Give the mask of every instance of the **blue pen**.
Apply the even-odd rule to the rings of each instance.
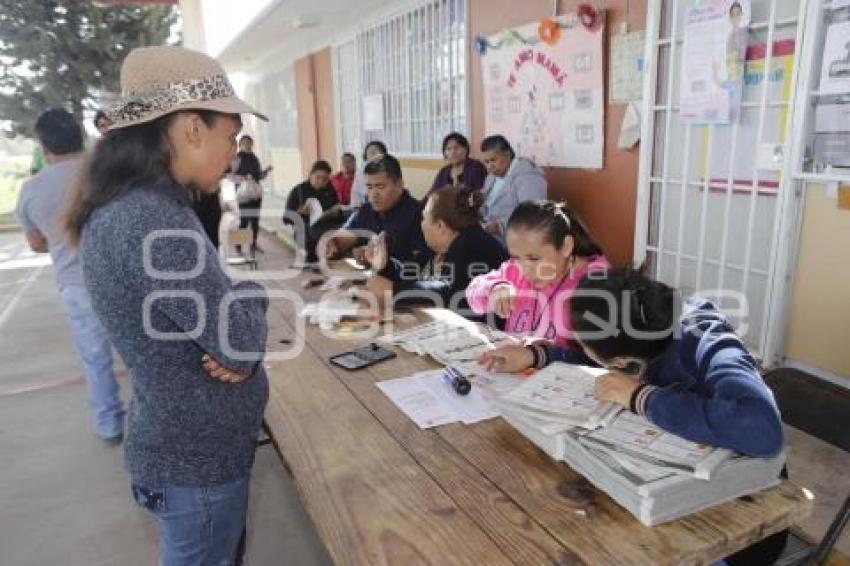
[[[471,389],[471,383],[461,372],[452,366],[446,366],[442,373],[444,379],[455,391],[458,395],[467,395]]]

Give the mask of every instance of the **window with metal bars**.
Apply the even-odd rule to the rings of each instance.
[[[358,32],[354,38],[334,48],[334,77],[338,150],[359,153],[366,142],[377,139],[382,140],[392,153],[400,155],[429,156],[439,155],[443,136],[451,131],[468,132],[467,100],[466,22],[467,0],[429,0],[406,12],[377,22]],[[383,112],[382,129],[368,129],[364,119],[363,98],[379,95]]]

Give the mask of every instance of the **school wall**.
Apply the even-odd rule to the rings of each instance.
[[[437,173],[444,164],[442,159],[400,158],[400,163],[402,167],[404,177],[405,185],[414,197],[421,198],[430,188]],[[439,147],[435,150],[439,153]]]
[[[309,117],[302,119],[300,102],[299,98],[299,128],[302,132],[306,129],[312,131],[305,139],[310,144],[315,137],[316,151],[308,154],[302,150],[303,169],[305,173],[315,159],[324,159],[330,162],[334,169],[338,168],[340,156],[336,147],[336,138],[333,75],[332,52],[331,47],[302,58],[310,61],[312,73],[296,74],[297,90],[304,93],[305,111],[312,112],[313,122]],[[401,157],[400,162],[402,166],[405,184],[414,196],[421,197],[426,193],[444,162],[440,159]],[[340,150],[353,152],[357,157],[359,165],[362,155],[362,148],[342,148]],[[312,92],[312,105],[307,93]],[[439,153],[439,148],[435,148],[435,153]]]
[[[319,139],[315,93],[315,83],[313,59],[313,54],[295,60],[294,66],[299,147],[301,154],[302,180],[306,175],[311,164],[318,159],[319,151]]]
[[[638,167],[638,149],[623,151],[615,147],[626,104],[606,104],[605,119],[605,144],[603,169],[599,171],[557,168],[547,168],[546,173],[549,184],[548,198],[555,200],[563,199],[579,214],[611,260],[618,264],[630,263],[632,258]],[[553,4],[552,0],[469,0],[470,12],[469,19],[470,37],[491,35],[504,28],[527,24],[552,15]],[[607,101],[608,55],[611,34],[627,21],[629,32],[644,29],[646,17],[646,0],[602,0],[592,4],[606,10],[605,68],[606,96]],[[479,56],[470,41],[469,52],[471,112],[471,143],[477,149],[484,135],[484,118],[482,73]],[[580,2],[576,0],[559,0],[558,14],[573,12]]]
[[[318,155],[320,159],[324,159],[330,162],[335,169],[339,160],[336,154],[336,140],[333,78],[332,49],[329,47],[313,54],[314,89],[316,112],[316,127],[318,139]]]
[[[626,151],[616,149],[616,141],[625,108],[625,104],[606,104],[604,169],[597,171],[556,168],[546,168],[550,198],[565,200],[576,209],[610,257],[617,263],[624,264],[631,261],[632,255],[638,160],[638,149]],[[302,164],[305,171],[316,158],[326,159],[336,167],[339,159],[335,145],[332,54],[329,48],[299,59],[295,65]],[[552,2],[548,0],[469,0],[469,37],[493,34],[506,27],[518,26],[539,20],[552,13]],[[479,156],[478,148],[484,133],[483,85],[479,58],[471,40],[467,46],[469,51],[470,112],[472,156]],[[606,9],[609,33],[627,21],[630,32],[645,28],[646,0],[609,0],[596,4]],[[418,197],[427,191],[443,162],[439,159],[401,158],[406,186]],[[573,11],[580,2],[576,0],[561,0],[558,4],[559,14]],[[342,148],[359,154],[362,148]],[[605,38],[605,53],[607,58],[609,39]]]
[[[828,196],[826,186],[811,184],[807,189],[794,286],[791,300],[786,352],[787,356],[805,363],[846,377],[846,383],[850,387],[850,349],[847,336],[850,325],[850,242],[850,210],[840,209],[834,196]]]

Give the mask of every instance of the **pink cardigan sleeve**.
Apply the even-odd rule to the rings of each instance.
[[[471,309],[478,314],[483,314],[487,312],[489,300],[489,296],[494,286],[499,283],[506,283],[513,284],[511,275],[515,275],[517,268],[513,260],[509,260],[502,263],[499,268],[488,273],[477,276],[471,281],[466,290],[466,299]]]

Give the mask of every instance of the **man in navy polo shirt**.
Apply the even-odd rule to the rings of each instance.
[[[397,159],[389,154],[367,164],[365,171],[368,202],[363,205],[350,217],[341,230],[325,241],[317,250],[318,255],[326,259],[338,258],[357,245],[361,245],[383,233],[389,258],[381,274],[392,280],[398,280],[404,276],[405,269],[415,269],[425,264],[430,258],[432,253],[426,243],[421,230],[422,205],[404,189],[401,168]]]

